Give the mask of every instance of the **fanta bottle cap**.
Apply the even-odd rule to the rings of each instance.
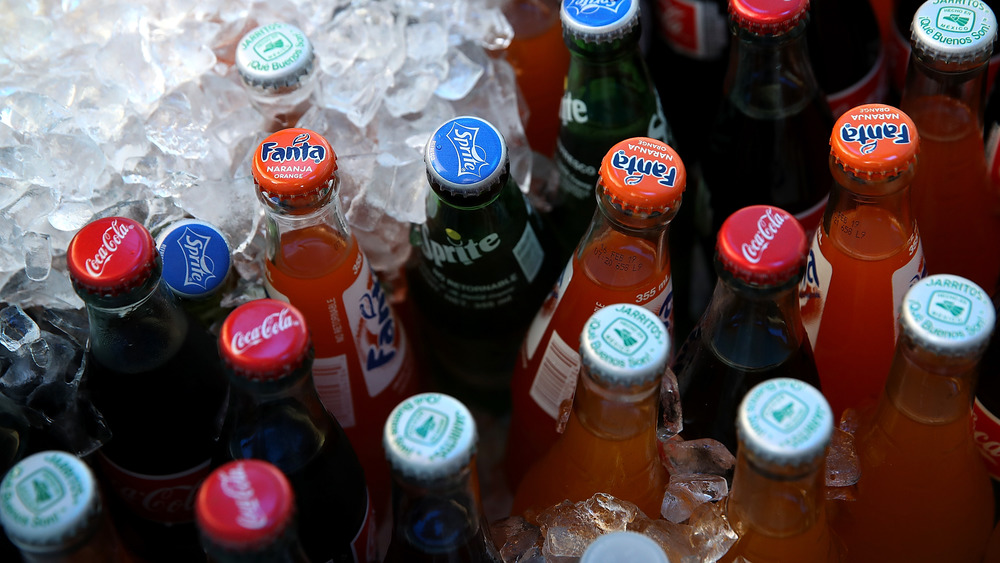
[[[22,550],[32,553],[52,552],[65,548],[66,544],[87,536],[98,524],[102,508],[95,478],[89,467],[73,454],[57,451],[43,451],[24,458],[10,469],[0,483],[0,521],[9,539]]]
[[[747,207],[737,211],[727,218],[719,230],[716,247],[718,258],[727,272],[747,283],[761,285],[778,285],[798,276],[805,265],[808,254],[807,238],[803,227],[790,213],[773,206],[758,205]]]
[[[560,15],[564,33],[573,38],[592,43],[610,42],[629,34],[639,23],[639,0],[618,0],[611,2],[604,0],[562,0]]]
[[[137,288],[147,281],[157,266],[157,254],[154,241],[146,228],[135,220],[122,217],[104,217],[85,225],[73,238],[67,248],[67,264],[70,277],[77,291],[104,296],[116,296]]]
[[[901,309],[900,322],[903,333],[924,349],[939,355],[960,356],[978,353],[987,346],[994,328],[996,315],[990,298],[982,288],[968,279],[955,275],[939,274],[927,277],[914,284],[905,295]]]
[[[645,137],[637,137],[624,140],[614,145],[604,157],[601,165],[599,187],[615,206],[630,212],[653,215],[664,214],[677,208],[680,204],[686,184],[686,168],[674,149],[661,141]]]
[[[389,415],[384,428],[383,444],[391,469],[407,478],[422,480],[435,480],[453,475],[469,464],[476,450],[478,438],[476,423],[467,407],[460,401],[448,395],[430,392],[414,395],[398,404]]]
[[[915,162],[919,147],[919,136],[915,124],[908,115],[895,107],[883,104],[866,104],[854,108],[844,113],[835,123],[831,137],[831,154],[838,165],[855,175],[875,179],[892,177],[909,169]]]
[[[228,462],[214,470],[198,489],[195,505],[196,522],[201,533],[212,543],[226,549],[237,551],[250,551],[272,543],[284,533],[294,514],[294,492],[286,476],[275,466],[263,460],[248,459]]]
[[[424,158],[429,182],[434,192],[450,204],[460,206],[477,206],[492,200],[508,174],[509,162],[506,143],[501,133],[489,122],[478,117],[462,116],[447,121],[432,134],[426,146]]]
[[[660,378],[666,369],[670,348],[668,331],[664,324],[655,314],[641,306],[623,303],[607,306],[597,311],[589,318],[582,331],[580,351],[581,361],[595,379],[610,386],[628,386],[641,385]]]
[[[805,382],[790,378],[774,378],[757,384],[744,397],[737,414],[737,432],[740,446],[754,461],[784,466],[795,466],[810,462],[824,455],[833,433],[833,416],[830,406],[820,391]]]
[[[195,299],[207,297],[220,288],[229,275],[231,261],[231,248],[225,234],[212,224],[194,219],[185,219],[172,224],[157,236],[157,244],[162,262],[162,277],[165,283],[178,295],[185,298]]]
[[[915,12],[911,25],[911,43],[916,52],[943,62],[956,63],[970,62],[978,60],[986,61],[991,56],[997,33],[997,21],[994,13],[986,2],[969,2],[965,0],[946,1],[936,0],[924,2]]]
[[[252,171],[260,198],[267,204],[275,208],[293,210],[313,207],[327,199],[334,191],[337,166],[336,154],[324,137],[310,130],[298,128],[290,128],[271,134],[260,144],[254,154],[252,165]]]
[[[239,41],[235,55],[236,68],[243,82],[249,86],[264,89],[274,89],[296,85],[313,70],[315,56],[312,45],[307,36],[299,28],[286,23],[278,22],[259,26],[245,34]]]
[[[667,555],[656,541],[645,535],[630,531],[619,531],[605,534],[598,537],[587,547],[578,563],[632,563],[636,562],[651,563],[670,563]]]
[[[220,330],[219,339],[220,354],[227,367],[241,377],[254,380],[272,380],[280,378],[299,368],[310,354],[310,340],[305,319],[299,310],[286,302],[270,299],[259,299],[239,306],[227,316]]]
[[[809,0],[729,0],[729,15],[733,22],[740,28],[759,35],[779,35],[788,31],[798,25],[808,14]]]

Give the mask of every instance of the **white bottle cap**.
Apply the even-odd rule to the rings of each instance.
[[[939,355],[959,356],[981,352],[988,343],[994,328],[996,315],[990,298],[983,289],[966,278],[947,274],[939,274],[924,278],[911,287],[904,297],[901,309],[900,322],[902,331],[921,347]]]
[[[668,557],[661,547],[652,539],[639,533],[626,531],[613,532],[600,536],[589,545],[580,559],[580,563],[669,563]]]
[[[805,382],[790,378],[775,378],[759,383],[750,390],[744,398],[737,413],[737,432],[740,445],[753,459],[782,466],[795,466],[810,462],[824,455],[832,436],[833,428],[833,416],[830,406],[819,390]]]
[[[248,86],[265,89],[274,89],[298,84],[304,76],[312,71],[315,56],[312,45],[307,36],[298,28],[290,24],[278,22],[260,26],[250,31],[241,38],[237,47],[235,58],[238,74]]]
[[[997,33],[997,21],[993,12],[985,1],[970,2],[966,0],[927,0],[916,10],[911,25],[911,41],[915,50],[940,61],[958,63],[978,60],[981,58],[985,61],[992,52]]]
[[[422,480],[438,479],[454,474],[469,463],[475,452],[478,438],[476,424],[468,408],[455,398],[441,393],[422,393],[408,398],[395,407],[388,417],[384,430],[383,443],[389,463],[393,470],[406,477]]]
[[[589,370],[592,376],[605,384],[627,386],[640,385],[659,378],[665,371],[670,348],[668,332],[663,322],[653,313],[643,307],[631,304],[622,303],[607,306],[594,313],[589,319],[582,332],[580,349],[581,361]]]

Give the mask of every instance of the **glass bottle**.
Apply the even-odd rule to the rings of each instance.
[[[195,219],[184,219],[171,224],[156,235],[157,248],[163,263],[163,281],[168,285],[184,308],[204,326],[215,332],[230,309],[222,307],[221,302],[225,291],[233,286],[238,276],[232,274],[232,251],[226,235],[217,227],[207,222]]]
[[[807,268],[800,287],[800,311],[813,350],[822,389],[837,417],[846,408],[876,401],[888,375],[897,336],[899,307],[908,288],[926,274],[917,223],[910,212],[910,184],[913,179],[920,139],[915,126],[906,113],[881,103],[855,107],[840,118],[833,129],[829,167],[835,181],[820,229],[811,243]]]
[[[808,250],[806,235],[800,223],[786,211],[770,206],[750,206],[734,213],[721,226],[717,240],[715,264],[718,279],[709,308],[679,352],[673,368],[677,376],[683,412],[683,435],[685,439],[712,438],[721,442],[734,453],[737,447],[735,420],[740,402],[749,390],[762,381],[778,377],[796,378],[819,388],[819,378],[811,348],[802,323],[798,299],[798,287],[804,272]]]
[[[995,505],[1000,507],[1000,338],[995,331],[980,362],[979,376],[973,408],[973,434],[985,462],[992,481]],[[1000,294],[993,296],[993,305],[996,316],[1000,316]]]
[[[303,546],[311,561],[376,562],[374,506],[370,501],[364,471],[341,426],[320,402],[312,378],[314,359],[306,317],[291,304],[271,299],[259,299],[237,307],[226,319],[220,330],[219,347],[231,384],[231,394],[217,454],[217,465],[234,460],[253,458],[271,462],[286,475],[295,493],[300,516],[299,531]]]
[[[475,420],[466,406],[453,397],[438,393],[422,393],[409,398],[396,407],[386,421],[383,443],[393,474],[393,529],[383,563],[500,563],[502,559],[492,541],[489,524],[482,510],[476,460],[478,434]]]
[[[600,536],[588,545],[578,563],[601,563],[624,562],[660,563],[669,563],[667,556],[659,544],[647,536],[631,531],[614,531]]]
[[[598,210],[594,213],[591,224],[553,289],[533,319],[520,350],[511,383],[512,412],[506,454],[506,475],[513,489],[530,465],[548,449],[558,435],[556,422],[563,404],[572,399],[580,366],[579,337],[589,316],[610,303],[628,302],[643,306],[656,314],[667,326],[672,339],[672,283],[670,267],[668,226],[679,208],[686,181],[685,167],[676,152],[664,143],[648,138],[632,138],[619,142],[607,154],[601,168],[601,180],[597,186]]]
[[[860,474],[853,501],[841,503],[834,527],[846,544],[850,561],[918,561],[981,562],[994,524],[994,504],[989,477],[970,430],[978,364],[995,325],[995,312],[985,291],[967,279],[950,275],[932,275],[918,282],[907,293],[901,307],[900,336],[889,375],[876,407],[853,416],[854,438]]]
[[[246,33],[240,40],[236,48],[235,59],[237,71],[254,107],[268,120],[265,131],[272,132],[295,126],[299,119],[309,108],[316,83],[315,56],[312,44],[304,32],[295,26],[284,22],[276,22],[259,26]]]
[[[583,501],[600,492],[634,503],[649,517],[658,516],[669,477],[658,453],[657,420],[661,379],[667,367],[670,351],[670,341],[665,325],[655,314],[637,304],[612,304],[595,312],[589,319],[580,337],[581,370],[565,430],[539,460],[531,465],[515,491],[511,513],[531,520],[540,512],[567,499],[573,502]]]

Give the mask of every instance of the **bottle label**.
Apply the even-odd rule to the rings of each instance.
[[[658,0],[658,25],[660,35],[665,38],[673,50],[694,59],[705,60],[716,60],[724,55],[729,35],[725,14],[721,13],[713,2],[685,0]]]
[[[908,290],[920,280],[927,276],[926,266],[922,249],[922,244],[916,229],[913,230],[907,250],[911,259],[904,266],[896,271],[892,277],[893,299],[893,310],[896,311],[894,326],[894,338],[899,339],[899,309]]]
[[[333,357],[315,358],[312,369],[314,385],[322,403],[335,417],[340,425],[344,428],[353,428],[357,423],[353,404],[349,373],[348,361],[345,354]]]
[[[835,120],[851,109],[864,104],[879,103],[888,98],[889,80],[888,58],[885,47],[880,47],[879,54],[875,63],[865,76],[849,87],[838,92],[828,94],[827,100]]]
[[[1000,480],[1000,419],[988,409],[976,398],[973,408],[973,435],[986,462],[988,471],[994,480]]]
[[[370,500],[370,495],[366,488],[366,501],[367,507],[365,519],[361,527],[351,543],[351,549],[356,563],[374,563],[378,561],[377,556],[377,534],[375,530],[375,526],[376,518],[372,504]]]
[[[560,336],[557,331],[553,331],[539,366],[538,372],[529,390],[529,394],[539,407],[553,419],[558,419],[560,407],[564,402],[571,399],[574,395],[581,363],[578,349],[566,343]]]
[[[1000,155],[1000,123],[993,123],[989,128],[986,135],[986,141],[985,145],[987,164],[989,177],[994,186],[1000,186]]]
[[[168,475],[149,475],[132,472],[114,463],[103,452],[99,451],[98,462],[113,491],[119,496],[133,513],[145,519],[157,522],[172,524],[189,522],[194,520],[194,506],[197,490],[201,483],[211,473],[211,459],[207,460],[185,471]]]

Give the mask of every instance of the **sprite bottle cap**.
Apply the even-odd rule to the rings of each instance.
[[[740,28],[758,35],[770,36],[783,34],[795,27],[808,16],[809,0],[729,0],[729,14],[732,21]]]
[[[228,462],[214,470],[199,488],[195,502],[195,516],[198,529],[211,543],[227,549],[238,551],[251,551],[270,544],[282,535],[291,521],[295,510],[294,492],[286,476],[275,466],[263,460],[248,459]]]
[[[606,0],[562,0],[560,14],[564,32],[568,37],[592,43],[610,42],[625,36],[639,25],[639,0],[616,0],[610,2]]]
[[[799,275],[805,265],[808,254],[807,238],[803,227],[790,213],[773,206],[758,205],[747,207],[737,211],[727,218],[719,230],[716,247],[718,258],[727,272],[747,283],[759,285],[780,285]]]
[[[830,406],[820,391],[807,383],[791,378],[773,378],[753,386],[744,398],[737,413],[737,433],[740,446],[753,461],[786,467],[802,465],[824,455],[833,433],[833,416]]]
[[[318,204],[325,202],[333,193],[336,183],[337,157],[327,140],[322,136],[310,130],[298,128],[290,128],[271,134],[260,144],[254,154],[251,169],[257,188],[259,197],[266,205],[292,212],[301,210],[310,212]]]
[[[892,106],[877,103],[858,106],[844,113],[835,123],[830,140],[832,156],[838,165],[855,175],[869,179],[880,179],[893,177],[909,169],[915,162],[919,147],[919,136],[915,124],[907,114]]]
[[[219,340],[220,354],[227,367],[240,377],[253,380],[274,380],[290,373],[302,366],[310,358],[310,340],[305,319],[301,312],[289,303],[272,299],[258,299],[237,307],[227,316],[220,329]]]
[[[949,63],[984,62],[990,58],[997,35],[997,21],[994,13],[986,2],[970,2],[963,0],[944,1],[937,0],[923,3],[914,14],[911,26],[911,45],[918,54],[940,61]]]
[[[123,217],[104,217],[85,225],[73,238],[67,248],[67,263],[69,275],[77,291],[104,296],[114,296],[123,294],[140,286],[147,281],[158,266],[158,257],[154,241],[146,228],[135,220]]]
[[[600,171],[600,181],[598,186],[614,205],[626,211],[654,215],[669,213],[679,206],[686,184],[686,170],[677,152],[662,141],[645,137],[636,137],[621,141],[612,147],[603,159]]]
[[[430,392],[415,395],[399,403],[389,415],[384,428],[383,443],[388,461],[393,470],[406,478],[421,480],[433,480],[447,477],[456,473],[469,464],[476,450],[478,438],[476,423],[467,407],[460,401],[448,395]]]
[[[987,345],[994,328],[996,315],[989,295],[979,286],[970,280],[956,275],[940,274],[926,277],[915,284],[905,294],[901,308],[900,321],[902,332],[923,348],[935,354],[947,356],[963,356],[981,352]]]
[[[429,182],[433,190],[449,204],[460,206],[473,206],[483,204],[495,197],[508,175],[509,162],[506,143],[500,131],[486,120],[471,116],[461,116],[447,121],[434,132],[426,145],[424,158]]]
[[[315,57],[313,47],[307,36],[298,27],[285,23],[277,22],[259,26],[245,34],[238,43],[235,55],[236,68],[243,82],[249,86],[262,89],[276,89],[296,85],[313,70]]]
[[[582,331],[580,348],[581,360],[595,379],[609,386],[628,386],[643,385],[661,377],[667,367],[670,345],[668,333],[665,325],[656,315],[643,307],[625,303],[610,305],[598,310],[589,318]]]
[[[231,249],[227,237],[215,226],[207,222],[194,219],[186,219],[174,223],[157,236],[157,244],[162,261],[164,282],[179,296],[191,299],[203,298],[211,295],[222,286],[228,277],[231,263]]]

